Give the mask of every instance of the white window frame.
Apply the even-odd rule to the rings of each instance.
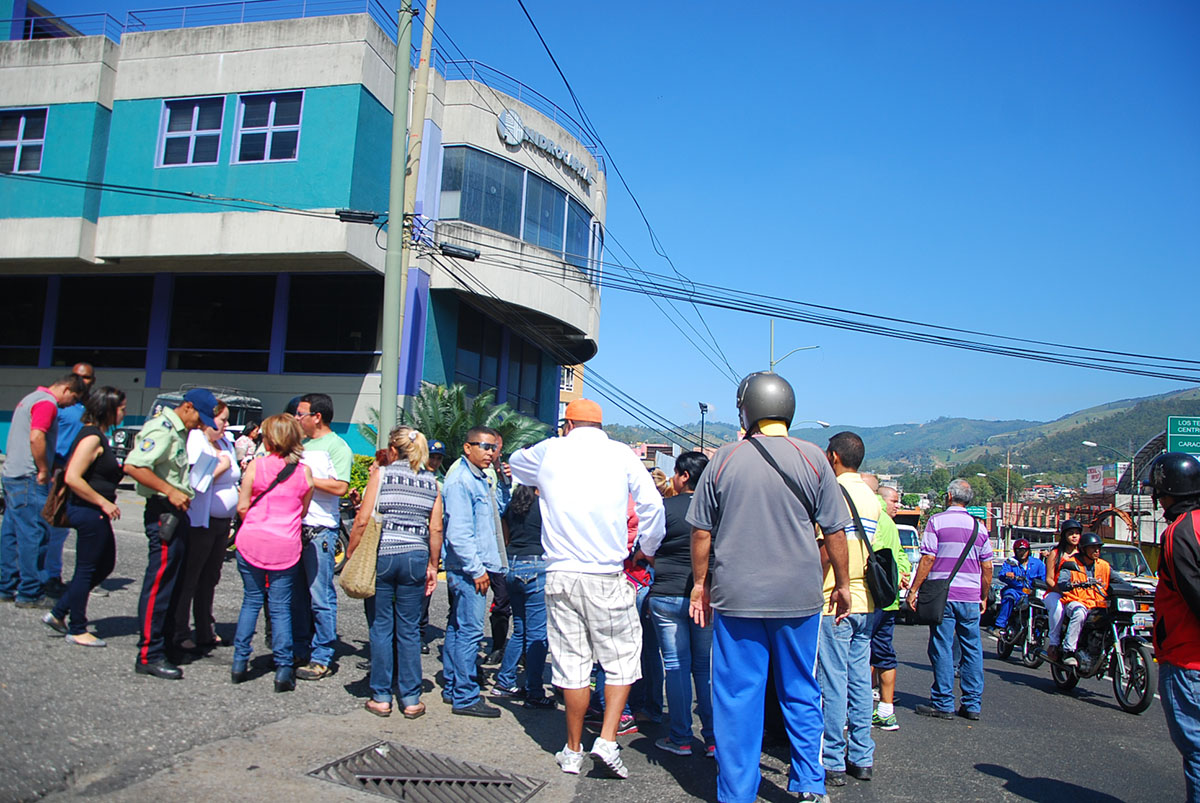
[[[220,164],[223,131],[226,106],[226,99],[223,95],[169,98],[163,100],[160,118],[160,128],[155,158],[155,167],[162,168],[209,167]],[[168,103],[193,103],[191,128],[187,131],[167,132],[170,109]],[[217,129],[197,129],[200,101],[221,100],[221,122]],[[199,163],[193,161],[196,137],[200,135],[211,136],[215,132],[218,140],[216,161]],[[188,153],[188,161],[184,163],[170,164],[164,162],[167,139],[181,139],[185,137],[189,138]]]
[[[49,121],[48,107],[32,107],[28,108],[2,109],[0,112],[11,114],[20,114],[21,116],[16,140],[0,140],[0,147],[16,147],[12,173],[35,174],[40,172],[45,153],[45,136]],[[25,139],[24,135],[28,116],[32,112],[43,112],[47,118],[43,126],[43,136],[38,139]],[[37,170],[20,170],[21,157],[25,147],[42,146],[42,156],[39,160]]]
[[[290,89],[264,92],[238,94],[236,120],[234,131],[234,154],[232,160],[234,164],[260,164],[293,162],[299,160],[301,141],[301,129],[303,121],[305,89]],[[300,115],[297,123],[293,125],[274,125],[276,109],[274,97],[285,94],[300,94]],[[244,128],[243,123],[246,99],[261,97],[272,97],[267,125]],[[276,132],[290,132],[295,131],[297,135],[296,149],[294,157],[284,159],[272,159],[270,156],[272,140]],[[263,160],[242,160],[241,153],[242,133],[260,133],[267,133]]]
[[[560,379],[560,392],[573,392],[575,385],[575,366],[561,366]]]

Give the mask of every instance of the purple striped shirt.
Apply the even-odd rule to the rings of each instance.
[[[926,524],[920,547],[921,554],[934,556],[934,563],[928,576],[930,580],[945,579],[950,575],[972,533],[976,520],[963,507],[953,507],[931,517]],[[958,572],[951,582],[948,597],[948,602],[980,602],[982,598],[981,579],[981,568],[984,562],[991,563],[994,558],[987,529],[980,523],[974,544]]]

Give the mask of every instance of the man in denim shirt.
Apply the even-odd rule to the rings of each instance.
[[[444,546],[444,563],[448,584],[450,605],[443,650],[445,685],[443,700],[450,703],[454,714],[492,718],[499,717],[499,710],[481,700],[475,659],[482,639],[487,594],[490,584],[488,573],[507,569],[498,505],[486,472],[498,454],[499,437],[494,429],[477,426],[468,432],[463,448],[464,459],[447,476],[443,491],[446,519]]]

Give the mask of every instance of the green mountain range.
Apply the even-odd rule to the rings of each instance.
[[[875,427],[835,424],[828,428],[797,428],[790,433],[823,446],[834,432],[850,429],[863,437],[867,452],[865,467],[897,473],[977,462],[989,467],[1002,464],[1010,448],[1013,464],[1019,464],[1024,475],[1039,472],[1073,473],[1118,459],[1109,449],[1085,447],[1080,441],[1089,440],[1129,455],[1166,428],[1168,415],[1200,415],[1200,386],[1189,389],[1147,397],[1120,400],[1084,409],[1048,422],[1021,420],[991,421],[966,418],[939,418],[922,424],[906,423]],[[646,428],[614,425],[605,428],[613,438],[626,442],[662,442],[662,436]],[[722,422],[706,421],[705,442],[714,445],[736,439],[738,426]],[[682,426],[692,432],[699,433],[699,422]]]

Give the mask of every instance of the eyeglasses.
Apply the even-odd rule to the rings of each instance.
[[[295,413],[293,414],[296,419],[300,419],[311,416],[316,414],[308,411],[307,413]]]
[[[475,446],[489,452],[498,450],[497,444],[484,442],[467,442],[468,445]]]

